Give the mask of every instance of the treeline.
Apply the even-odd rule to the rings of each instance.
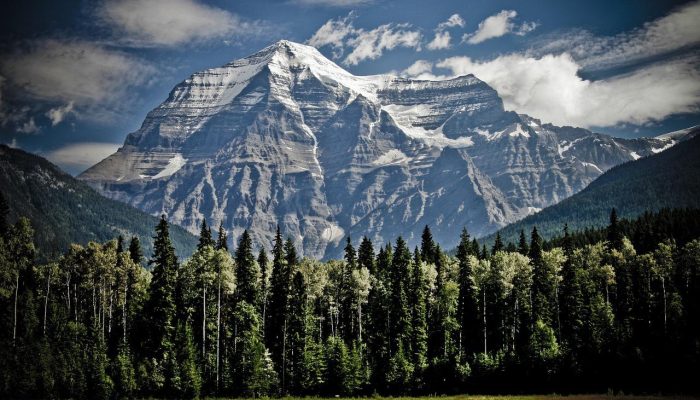
[[[75,245],[58,259],[42,264],[36,263],[32,228],[25,218],[10,226],[0,217],[0,307],[0,397],[32,397],[84,398],[314,395],[431,394],[461,392],[584,392],[609,390],[695,392],[700,352],[700,239],[682,245],[663,239],[649,252],[638,252],[613,216],[604,241],[576,247],[566,229],[558,246],[545,251],[536,229],[509,252],[500,242],[487,252],[463,230],[455,257],[446,255],[425,227],[420,248],[410,249],[402,238],[377,248],[365,237],[356,248],[348,237],[344,260],[320,261],[299,258],[291,240],[284,240],[278,228],[271,253],[262,248],[256,253],[249,234],[244,231],[231,255],[223,228],[215,236],[203,221],[198,249],[190,259],[179,264],[163,217],[156,228],[154,251],[148,261],[150,272],[141,266],[145,261],[137,239]]]

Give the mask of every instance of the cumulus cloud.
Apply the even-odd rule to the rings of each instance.
[[[398,74],[400,75],[410,77],[417,79],[435,79],[436,77],[432,73],[433,67],[433,63],[427,60],[417,60],[410,66]]]
[[[113,143],[91,142],[81,142],[67,145],[58,149],[43,154],[43,156],[60,167],[64,170],[74,175],[83,171],[117,151],[121,145]]]
[[[440,23],[435,30],[435,35],[432,41],[428,43],[426,47],[431,50],[448,49],[451,45],[451,34],[447,29],[455,27],[464,27],[465,23],[464,19],[458,14],[454,14],[445,21]]]
[[[410,25],[406,24],[385,24],[369,31],[360,30],[355,37],[348,40],[347,43],[352,49],[343,62],[348,65],[355,65],[364,60],[380,58],[385,50],[391,50],[397,47],[402,47],[420,49],[420,45],[422,34],[418,31],[411,29]]]
[[[69,112],[75,112],[73,106],[95,109],[121,108],[129,91],[136,85],[147,84],[156,71],[152,66],[124,53],[108,49],[94,43],[78,40],[43,39],[31,42],[23,49],[2,57],[0,61],[0,69],[5,77],[15,86],[22,89],[23,93],[35,99],[71,104]],[[56,112],[53,117],[48,117],[53,120],[60,115]],[[58,120],[66,116],[64,111]]]
[[[200,42],[240,34],[248,34],[261,30],[255,23],[246,21],[238,16],[220,8],[209,6],[192,0],[108,0],[101,3],[97,10],[98,17],[115,31],[121,43],[138,46],[172,46],[186,44],[192,42]]]
[[[581,65],[590,70],[607,68],[637,62],[700,45],[700,30],[697,25],[700,20],[700,1],[696,1],[675,9],[665,16],[647,23],[636,29],[608,37],[597,36],[585,30],[577,30],[545,36],[536,42],[530,53],[537,55],[560,52],[566,52],[572,55]]]
[[[339,7],[348,7],[366,5],[374,2],[374,0],[290,0],[290,3],[295,4],[306,6],[316,6]]]
[[[513,10],[503,10],[497,14],[487,17],[484,21],[480,22],[476,31],[472,33],[463,35],[462,40],[470,44],[477,44],[493,38],[501,37],[507,34],[525,35],[537,27],[537,23],[533,22],[525,22],[521,24],[517,24],[512,20],[517,16],[517,12]]]
[[[72,101],[64,106],[60,106],[55,108],[50,109],[45,115],[51,120],[51,125],[56,126],[64,120],[66,116],[73,112],[74,102]]]
[[[31,134],[39,132],[40,128],[37,126],[33,117],[31,117],[25,122],[24,122],[17,126],[16,131],[19,133],[27,134]]]
[[[365,60],[371,60],[381,57],[386,50],[391,50],[398,47],[413,48],[420,51],[422,36],[421,31],[414,29],[410,24],[384,24],[370,30],[355,28],[353,24],[354,12],[345,17],[329,20],[317,30],[306,43],[318,48],[330,45],[333,49],[333,57],[337,59],[342,57],[344,53],[349,52],[342,62],[347,65],[355,65]]]
[[[537,58],[519,54],[510,54],[487,61],[476,61],[466,57],[451,57],[436,63],[435,67],[450,71],[443,75],[433,75],[431,63],[425,62],[412,69],[421,78],[444,79],[455,76],[473,74],[495,88],[503,99],[505,108],[530,115],[555,124],[587,127],[596,126],[614,126],[622,123],[641,124],[661,120],[673,114],[699,111],[700,97],[700,60],[696,57],[688,59],[680,59],[648,66],[627,74],[612,77],[608,79],[593,81],[580,78],[579,73],[582,67],[569,54],[549,55]]]

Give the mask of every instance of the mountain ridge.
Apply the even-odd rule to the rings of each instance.
[[[463,226],[482,236],[577,192],[606,170],[622,162],[646,155],[676,142],[677,138],[633,140],[617,139],[577,128],[557,127],[504,109],[503,102],[495,90],[471,74],[443,81],[414,80],[384,75],[361,77],[350,74],[311,47],[282,40],[250,56],[194,74],[176,86],[164,102],[149,113],[140,129],[127,135],[123,148],[78,176],[105,196],[126,202],[153,215],[166,213],[171,221],[195,233],[203,217],[214,227],[221,222],[235,240],[247,228],[256,242],[269,249],[277,225],[292,238],[303,254],[320,258],[338,255],[343,236],[368,236],[379,243],[402,234],[411,245],[417,243],[423,225],[430,224],[438,241],[455,241],[453,233]]]

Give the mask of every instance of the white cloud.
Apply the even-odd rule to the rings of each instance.
[[[359,30],[356,36],[348,40],[347,43],[352,49],[343,62],[348,65],[355,65],[364,60],[380,58],[385,50],[391,50],[397,47],[415,48],[420,51],[420,46],[422,35],[419,31],[411,29],[409,24],[385,24],[369,31]]]
[[[19,125],[16,129],[17,132],[25,134],[31,134],[39,132],[40,128],[37,126],[33,117],[30,117],[27,121]]]
[[[418,79],[423,79],[424,77],[428,79],[435,78],[432,74],[433,65],[432,62],[425,60],[417,60],[410,66],[404,70],[399,74],[402,76],[406,76]]]
[[[535,43],[531,53],[538,55],[556,52],[568,52],[587,69],[599,69],[638,62],[658,56],[700,44],[700,29],[697,24],[700,19],[700,1],[696,1],[673,10],[665,16],[645,24],[639,28],[608,37],[597,36],[585,30],[577,30],[565,33],[560,32],[550,35]]]
[[[445,21],[440,23],[436,29],[438,30],[442,30],[454,27],[463,27],[465,26],[465,22],[463,18],[458,14],[453,14]]]
[[[352,23],[352,19],[354,18],[354,13],[350,12],[347,17],[329,20],[321,26],[307,42],[310,45],[319,48],[330,44],[334,50],[334,58],[338,58],[342,57],[346,38],[357,33]]]
[[[453,14],[445,21],[440,23],[435,30],[435,35],[432,41],[428,43],[426,47],[430,50],[449,49],[451,45],[451,34],[446,30],[455,27],[464,27],[465,23],[464,19],[458,14]]]
[[[117,151],[121,145],[113,143],[93,142],[83,142],[81,143],[70,144],[60,148],[43,154],[43,156],[60,167],[68,172],[75,174],[81,172]]]
[[[473,74],[495,88],[503,99],[505,108],[530,115],[555,124],[587,127],[596,126],[612,126],[623,123],[640,124],[661,120],[673,114],[695,112],[700,109],[700,74],[698,58],[682,59],[644,67],[631,73],[597,81],[582,79],[578,74],[582,67],[569,54],[549,55],[538,58],[517,54],[511,54],[488,61],[475,61],[467,57],[450,57],[439,62],[434,66],[451,71],[446,75],[433,75],[430,62],[413,69],[419,78],[445,79],[454,76]]]
[[[306,6],[317,6],[340,7],[348,7],[366,5],[374,2],[374,0],[291,0],[290,3],[295,4]]]
[[[201,42],[238,34],[250,34],[259,30],[255,23],[247,22],[236,15],[222,9],[202,4],[194,0],[108,0],[101,3],[97,10],[98,17],[113,29],[118,36],[118,42],[138,46],[171,46],[180,45],[192,42]]]
[[[510,33],[522,36],[535,29],[538,25],[534,22],[526,22],[519,25],[512,21],[517,16],[517,12],[513,10],[503,10],[497,14],[488,17],[479,24],[477,30],[473,33],[464,35],[462,40],[471,44],[477,44],[493,38],[500,37]]]
[[[351,12],[346,17],[330,20],[323,24],[306,43],[318,48],[329,45],[333,47],[333,56],[337,59],[343,56],[346,50],[349,52],[342,62],[347,65],[355,65],[365,60],[378,58],[382,56],[384,51],[394,49],[398,47],[413,48],[420,51],[422,36],[420,31],[414,29],[408,24],[385,24],[368,31],[354,27],[353,22],[355,15]]]
[[[60,106],[55,108],[50,109],[45,115],[51,120],[51,125],[55,126],[62,122],[68,114],[73,113],[74,104],[73,100],[64,106]]]
[[[430,50],[434,50],[445,49],[450,48],[451,36],[450,32],[440,31],[435,33],[434,39],[425,46]]]
[[[153,67],[124,53],[107,49],[91,42],[76,40],[66,40],[46,39],[32,42],[24,49],[11,54],[4,55],[0,60],[0,69],[5,77],[16,87],[21,89],[24,94],[36,99],[60,102],[94,110],[117,109],[123,106],[123,101],[134,86],[147,84],[155,72]]]

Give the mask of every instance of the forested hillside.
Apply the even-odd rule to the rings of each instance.
[[[105,198],[86,185],[65,173],[45,159],[20,150],[0,145],[0,191],[4,196],[10,212],[10,220],[15,220],[20,216],[28,217],[35,229],[37,251],[41,257],[59,254],[67,250],[71,243],[86,244],[90,241],[103,242],[112,239],[121,234],[126,237],[138,236],[148,254],[152,249],[152,229],[157,223],[158,219],[123,203]],[[196,238],[180,227],[172,227],[172,239],[177,248],[178,256],[185,257],[191,255],[196,243]]]
[[[486,252],[463,230],[455,257],[444,254],[426,226],[420,248],[410,250],[402,238],[377,248],[366,237],[357,245],[347,238],[344,259],[325,262],[299,258],[292,241],[277,231],[273,248],[256,252],[249,233],[243,233],[232,255],[223,231],[217,236],[203,223],[198,248],[188,261],[178,263],[166,219],[161,219],[156,230],[151,272],[139,267],[142,260],[138,243],[116,240],[73,247],[46,263],[35,262],[34,231],[25,217],[10,226],[0,217],[0,397],[85,398],[235,396],[255,397],[285,395],[387,395],[495,392],[499,393],[640,392],[696,393],[700,354],[700,232],[694,232],[694,240],[673,241],[686,233],[670,232],[647,250],[636,249],[613,213],[603,241],[577,246],[565,230],[557,246],[546,249],[536,229],[514,249],[496,247]]]
[[[665,151],[614,167],[599,177],[581,192],[520,221],[509,225],[499,231],[502,239],[506,242],[517,242],[520,230],[528,232],[536,225],[542,236],[548,238],[558,234],[564,224],[568,222],[570,230],[575,231],[590,227],[603,227],[607,222],[610,210],[615,207],[622,218],[634,218],[648,211],[655,211],[665,208],[700,208],[700,140],[700,136],[696,136],[691,139],[684,141]],[[485,238],[490,244],[495,239],[495,233]]]

